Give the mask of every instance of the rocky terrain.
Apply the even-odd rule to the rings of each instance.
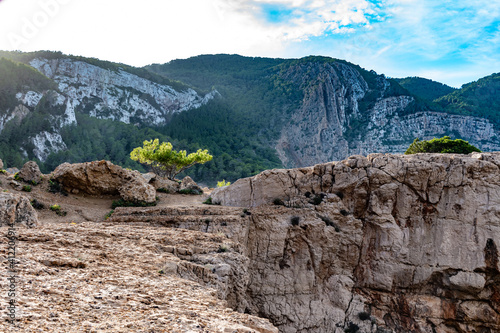
[[[270,170],[213,191],[210,196],[213,205],[201,204],[209,195],[198,196],[158,193],[160,201],[156,207],[117,207],[109,219],[103,220],[115,195],[72,193],[67,195],[48,193],[46,180],[25,195],[46,203],[60,202],[68,215],[60,216],[47,209],[25,209],[38,217],[38,222],[30,228],[17,223],[19,270],[18,319],[23,330],[89,331],[216,332],[413,332],[500,332],[500,305],[498,245],[500,233],[500,153],[474,153],[469,155],[420,154],[407,156],[384,154],[351,157],[343,161],[290,170]],[[19,196],[6,175],[0,175],[5,196]],[[16,220],[16,209],[7,209],[9,219]],[[0,301],[5,304],[6,296],[3,292]],[[8,231],[2,224],[2,236]]]

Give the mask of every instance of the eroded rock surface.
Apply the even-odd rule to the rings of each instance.
[[[247,242],[250,279],[248,290],[250,312],[269,318],[283,332],[341,332],[345,330],[369,332],[500,332],[500,284],[498,244],[500,240],[500,153],[475,153],[468,156],[458,155],[424,154],[406,156],[374,154],[367,157],[355,156],[341,162],[333,162],[302,169],[266,171],[257,176],[237,181],[233,185],[216,190],[212,195],[212,201],[231,206],[253,207]],[[273,203],[283,203],[286,207],[276,207]]]
[[[37,225],[38,221],[36,212],[27,198],[21,195],[7,192],[0,192],[0,227],[4,227],[12,224],[15,227],[22,226],[31,228]]]

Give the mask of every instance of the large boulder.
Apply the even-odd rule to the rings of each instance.
[[[164,178],[157,177],[153,182],[153,186],[157,189],[162,189],[168,193],[175,193],[179,191],[180,189],[180,183],[177,181],[175,181]]]
[[[155,202],[155,197],[146,193],[154,192],[154,187],[148,184],[146,180],[138,171],[127,170],[108,161],[95,161],[91,162],[74,164],[65,163],[57,167],[53,173],[52,179],[60,183],[65,190],[71,192],[75,190],[92,195],[125,195],[124,200],[131,201],[144,201],[150,203]],[[133,188],[143,188],[134,194]]]
[[[180,188],[179,192],[185,191],[190,193],[191,194],[202,194],[203,192],[202,190],[191,177],[187,176],[181,181]]]
[[[156,191],[154,187],[150,185],[138,178],[134,178],[119,188],[119,193],[122,199],[126,201],[139,202],[144,202],[151,203],[156,201]]]
[[[28,161],[30,162],[25,163],[21,170],[20,170],[18,174],[19,178],[26,182],[35,184],[40,182],[42,174],[40,171],[39,167],[36,162],[32,161]]]
[[[17,194],[6,192],[0,192],[0,227],[8,226],[12,226],[16,227],[21,225],[30,228],[36,226],[38,222],[37,214],[35,210],[31,205],[29,200],[24,196]]]

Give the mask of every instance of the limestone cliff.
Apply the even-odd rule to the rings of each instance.
[[[382,75],[364,71],[351,64],[340,62],[332,62],[310,61],[290,66],[279,74],[280,79],[302,92],[303,98],[285,122],[275,147],[281,160],[286,167],[296,167],[309,166],[327,161],[340,160],[356,154],[367,154],[375,152],[403,153],[416,137],[427,139],[449,135],[469,141],[483,150],[500,150],[499,132],[488,119],[484,118],[449,114],[412,106],[415,102],[415,98]]]
[[[283,332],[500,332],[500,303],[498,245],[500,237],[500,153],[475,153],[468,156],[455,155],[425,154],[407,156],[374,154],[367,157],[355,156],[341,162],[334,162],[301,169],[266,171],[255,177],[240,180],[230,186],[214,191],[212,200],[223,205],[252,207],[245,244],[250,261],[248,269],[250,276],[247,290],[248,312],[268,318]]]

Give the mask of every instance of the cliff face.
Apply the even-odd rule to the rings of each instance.
[[[172,87],[159,84],[130,73],[122,69],[117,71],[109,70],[84,62],[67,58],[49,59],[38,58],[31,61],[30,65],[58,83],[60,89],[67,97],[67,102],[78,107],[93,116],[99,118],[116,120],[127,123],[139,123],[149,125],[161,125],[166,123],[168,117],[175,113],[199,107],[213,97],[213,93],[205,96],[199,96],[194,90],[189,88],[184,91],[176,91]]]
[[[250,261],[248,269],[250,276],[247,291],[250,313],[266,317],[283,332],[500,332],[500,303],[498,245],[500,237],[500,153],[481,153],[468,156],[429,154],[407,156],[372,154],[367,157],[355,156],[341,162],[334,162],[301,169],[267,171],[255,177],[240,180],[228,187],[216,190],[212,196],[212,201],[231,206],[252,207],[246,244]],[[281,200],[286,207],[271,205]]]
[[[468,141],[484,150],[499,150],[498,133],[488,119],[428,111],[408,112],[407,108],[416,100],[402,91],[396,92],[392,90],[392,83],[382,75],[373,77],[369,85],[360,71],[353,66],[340,62],[323,63],[319,62],[309,62],[290,67],[279,75],[281,79],[288,82],[303,93],[303,98],[298,108],[294,110],[282,130],[276,145],[276,149],[281,160],[286,167],[297,167],[308,166],[327,161],[340,160],[355,154],[367,154],[375,152],[403,153],[416,137],[427,139],[451,134]]]

